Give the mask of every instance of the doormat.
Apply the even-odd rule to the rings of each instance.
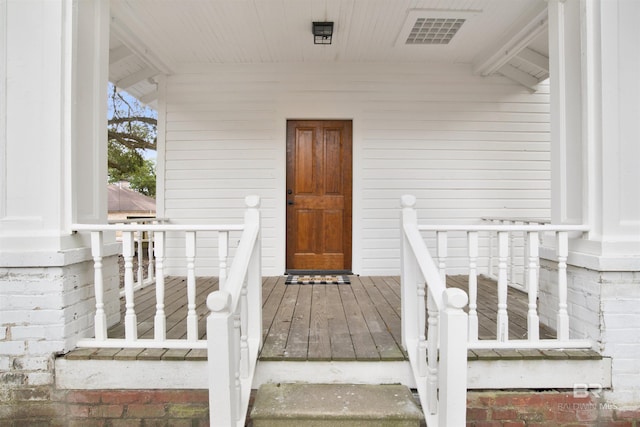
[[[350,280],[348,276],[340,275],[288,275],[286,279],[285,284],[312,284],[310,285],[319,284],[350,284]]]

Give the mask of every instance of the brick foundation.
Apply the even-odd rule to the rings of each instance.
[[[540,427],[544,426],[575,427],[581,426],[590,427],[640,427],[640,407],[635,410],[627,410],[606,402],[601,398],[591,394],[587,397],[574,397],[573,392],[551,391],[522,391],[504,392],[482,391],[469,391],[467,397],[467,427]]]
[[[36,399],[15,399],[0,406],[0,427],[37,426],[83,427],[136,427],[141,426],[204,427],[209,425],[208,390],[57,390],[43,389]]]
[[[146,427],[150,426],[185,427],[204,427],[209,425],[208,390],[52,390],[48,387],[39,387],[26,394],[26,389],[19,393],[5,396],[0,406],[0,427],[36,426],[77,427]],[[634,410],[618,408],[592,396],[585,398],[575,398],[572,392],[546,391],[517,391],[505,392],[483,391],[469,391],[467,401],[467,427],[474,427],[615,427],[640,427],[640,407]]]

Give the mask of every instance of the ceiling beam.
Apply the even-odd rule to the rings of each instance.
[[[549,72],[549,58],[527,47],[525,48],[517,54],[518,58],[536,67],[542,71],[548,74]]]
[[[516,27],[518,29],[513,32],[503,41],[494,47],[480,60],[475,63],[474,68],[474,72],[483,76],[491,75],[500,69],[524,49],[536,38],[548,30],[548,16],[546,2],[545,4],[525,18]]]
[[[114,35],[136,55],[149,66],[157,70],[162,74],[169,75],[173,73],[173,67],[150,49],[148,46],[143,43],[139,37],[134,34],[125,24],[115,17],[112,17],[111,24],[111,30]]]
[[[504,66],[500,68],[497,72],[514,81],[524,86],[533,91],[536,91],[536,87],[539,82],[535,77],[516,68],[509,64],[505,64]]]
[[[159,91],[155,90],[139,98],[139,101],[144,104],[147,105],[151,103],[157,99],[158,97],[158,92]]]
[[[121,61],[134,55],[134,52],[129,49],[126,45],[122,45],[109,51],[109,65],[113,65]]]
[[[148,67],[142,69],[127,76],[122,78],[114,83],[116,87],[125,90],[130,87],[144,80],[157,75],[160,74],[156,69]]]

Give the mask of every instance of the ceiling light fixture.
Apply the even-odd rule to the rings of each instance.
[[[314,44],[331,44],[334,24],[333,22],[312,22],[312,30],[314,37]]]

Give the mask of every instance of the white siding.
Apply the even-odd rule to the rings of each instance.
[[[476,223],[481,216],[549,217],[549,98],[546,86],[535,95],[505,79],[473,76],[468,65],[368,64],[332,64],[316,65],[237,65],[195,70],[167,78],[165,105],[161,110],[166,112],[166,140],[164,200],[165,212],[158,213],[176,222],[238,223],[242,218],[244,196],[255,193],[262,197],[264,274],[282,274],[284,270],[285,232],[285,141],[286,119],[352,119],[354,151],[353,270],[359,275],[398,274],[399,197],[407,192],[417,196],[421,223]],[[215,247],[213,239],[199,248],[199,274],[215,274]],[[169,265],[175,266],[178,260],[170,260]]]

